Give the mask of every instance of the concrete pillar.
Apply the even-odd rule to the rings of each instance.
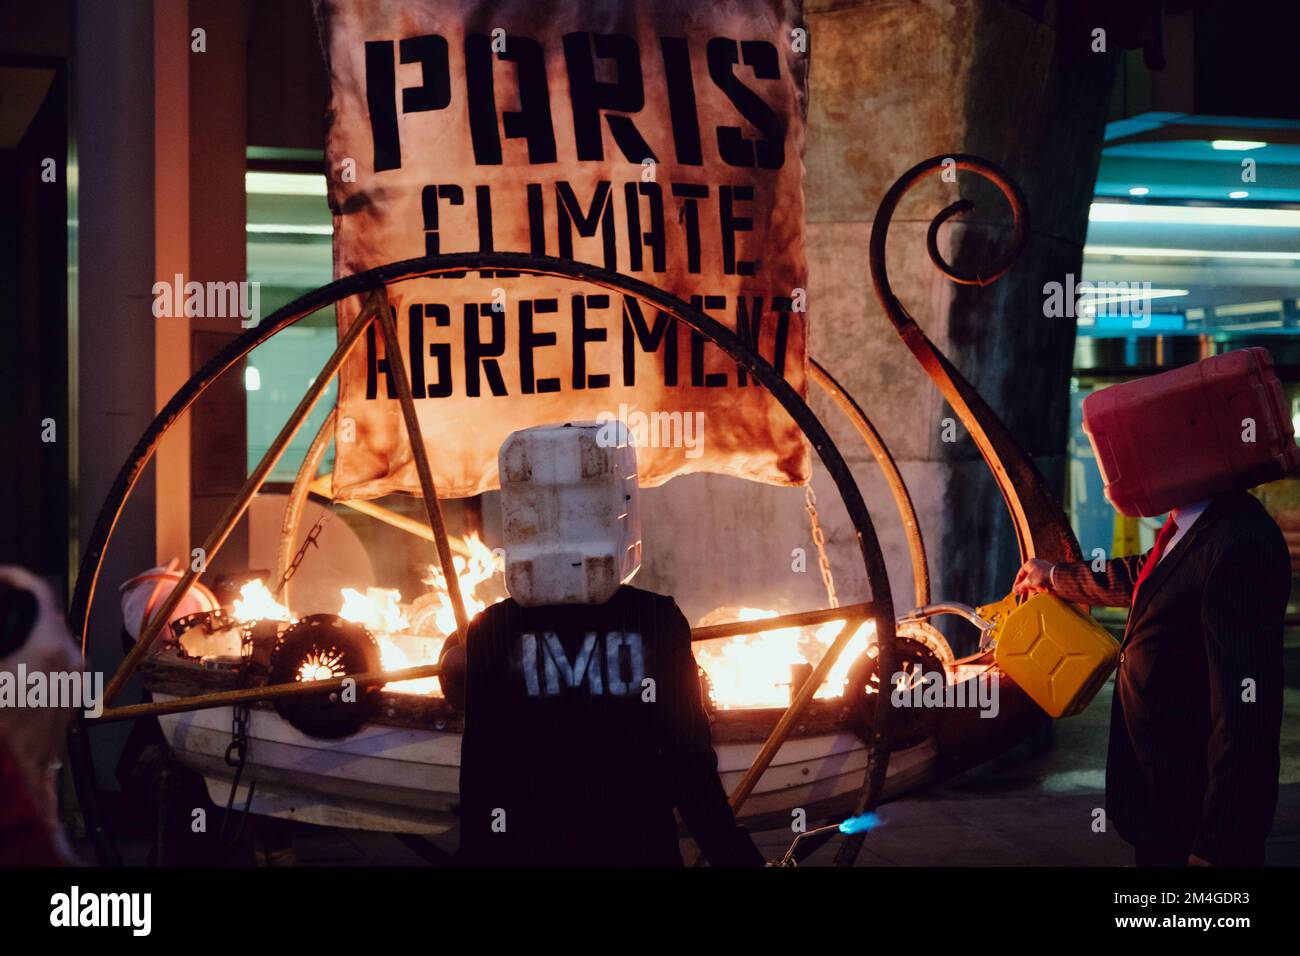
[[[152,8],[151,0],[126,0],[113,4],[82,0],[76,5],[74,58],[77,191],[77,306],[70,334],[77,361],[70,371],[78,428],[76,503],[82,552],[101,506],[125,457],[154,416],[154,323],[150,309],[154,267]],[[122,626],[116,586],[148,563],[155,553],[154,475],[148,470],[123,515],[100,575],[98,597],[91,608],[89,662],[93,669],[111,674],[123,654],[115,640]],[[114,754],[131,728],[125,724],[94,731],[98,770],[104,783],[111,779]]]
[[[248,32],[246,4],[215,0],[189,0],[188,30],[204,30],[205,52],[190,52],[185,94],[189,118],[187,157],[190,187],[185,225],[188,231],[189,268],[187,277],[202,283],[242,282],[247,278],[245,178],[247,133],[246,56]],[[212,385],[193,409],[187,456],[190,534],[196,546],[211,531],[247,477],[247,405],[241,364]],[[184,351],[185,378],[243,331],[238,316],[206,316],[189,320],[190,332]],[[248,567],[248,525],[243,519],[209,567],[212,573],[241,572]]]
[[[172,286],[179,274],[187,282],[191,277],[190,208],[190,120],[189,85],[191,55],[187,4],[156,1],[153,5],[153,164],[154,180],[155,280]],[[191,550],[190,456],[191,416],[183,416],[171,429],[156,452],[155,467],[160,494],[156,498],[156,563],[164,565],[174,557],[187,565]],[[154,371],[154,407],[160,410],[190,375],[189,348],[192,320],[183,315],[169,315],[153,319],[157,360]]]
[[[1113,56],[1068,54],[1055,26],[1056,4],[1041,4],[1039,15],[1003,0],[931,0],[903,3],[809,1],[811,88],[806,183],[812,353],[856,396],[896,455],[918,508],[929,552],[934,597],[982,604],[1009,591],[1016,560],[1013,528],[991,475],[958,422],[955,442],[943,441],[944,419],[955,417],[899,340],[876,302],[868,274],[867,247],[877,203],[899,174],[928,156],[957,152],[975,153],[1004,167],[1026,191],[1034,228],[1027,249],[1008,275],[989,289],[953,286],[934,269],[925,253],[925,234],[933,214],[960,197],[975,200],[978,210],[940,232],[946,258],[965,268],[992,259],[1009,236],[1009,214],[996,190],[963,173],[954,185],[932,177],[905,199],[891,227],[888,260],[894,290],[918,321],[987,399],[1059,489],[1063,479],[1074,322],[1043,317],[1043,282],[1078,273],[1114,65]],[[671,519],[647,530],[644,587],[672,586],[690,617],[709,611],[720,594],[739,603],[781,608],[825,605],[801,490],[769,488],[716,476],[691,476],[650,492],[649,514],[663,508]],[[814,392],[812,403],[854,468],[886,553],[895,603],[901,610],[913,605],[912,578],[900,521],[869,451],[830,403]],[[868,591],[856,541],[832,483],[818,466],[813,476],[841,600],[865,599]],[[683,529],[689,529],[691,547],[680,547]],[[807,553],[803,572],[795,548]]]

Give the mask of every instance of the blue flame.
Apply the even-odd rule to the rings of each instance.
[[[869,831],[879,824],[879,820],[875,813],[871,812],[846,819],[839,826],[840,832],[847,834],[855,834]]]

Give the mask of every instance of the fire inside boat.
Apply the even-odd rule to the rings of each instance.
[[[204,774],[214,802],[246,801],[253,812],[323,824],[418,833],[437,833],[456,825],[460,718],[434,676],[387,683],[324,695],[280,698],[248,710],[248,768],[238,776],[223,758],[230,741],[231,710],[223,708],[162,715],[159,719],[169,743],[185,763]],[[739,812],[750,822],[785,818],[793,806],[832,813],[852,805],[868,762],[879,680],[874,623],[856,606],[841,614],[781,615],[774,609],[721,607],[698,620],[693,645],[724,783],[729,791],[737,786],[801,685],[845,631],[849,634],[825,679]],[[431,565],[422,580],[426,590],[407,601],[397,588],[340,588],[333,612],[296,615],[260,577],[243,582],[229,607],[181,616],[141,670],[156,701],[176,700],[256,682],[309,684],[355,674],[436,665],[457,621],[442,571]],[[906,694],[925,686],[953,688],[987,674],[993,666],[986,654],[957,660],[943,634],[924,620],[904,620],[898,630],[903,655],[889,691]],[[888,793],[903,793],[935,778],[952,759],[941,759],[934,711],[915,710],[894,729]],[[500,555],[473,533],[452,541],[460,591],[470,616],[505,598]]]

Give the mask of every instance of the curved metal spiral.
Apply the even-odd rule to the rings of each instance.
[[[965,153],[931,157],[913,166],[891,186],[878,207],[869,243],[869,267],[877,297],[899,335],[965,425],[997,482],[1013,521],[1021,560],[1036,556],[1057,562],[1080,560],[1082,553],[1062,508],[1032,460],[974,388],[928,338],[892,291],[884,258],[890,221],[902,197],[922,178],[945,169],[972,171],[999,187],[1013,214],[1013,234],[1008,249],[985,270],[964,272],[945,260],[938,248],[938,231],[947,221],[974,209],[974,204],[964,199],[948,205],[934,217],[927,232],[927,251],[932,263],[945,277],[957,284],[987,286],[1003,276],[1025,248],[1029,234],[1029,215],[1024,193],[1007,173],[989,161]],[[866,774],[867,778],[855,808],[855,815],[874,809],[887,769],[887,756],[881,761],[874,750]],[[864,838],[859,834],[847,837],[835,859],[836,865],[853,865]],[[892,673],[882,655],[879,673]],[[892,729],[885,727],[883,732],[888,739]]]
[[[914,166],[895,182],[880,203],[870,239],[869,266],[878,299],[902,339],[962,421],[997,481],[1014,523],[1021,560],[1039,556],[1055,562],[1080,560],[1080,547],[1061,506],[1030,457],[980,395],[924,333],[892,291],[884,258],[889,224],[900,200],[918,181],[940,170],[953,168],[976,173],[999,188],[1013,214],[1013,235],[1007,250],[987,268],[974,272],[961,271],[944,259],[938,248],[937,232],[950,218],[971,211],[975,205],[964,199],[949,205],[933,218],[927,233],[927,251],[932,262],[946,277],[957,284],[987,286],[1003,276],[1023,250],[1029,237],[1029,215],[1023,192],[1005,171],[989,161],[965,153],[931,157]]]

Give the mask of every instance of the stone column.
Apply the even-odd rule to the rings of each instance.
[[[155,327],[150,308],[154,277],[153,62],[152,2],[143,0],[109,4],[80,0],[75,7],[74,86],[77,183],[77,305],[70,333],[70,348],[76,348],[76,362],[71,368],[78,433],[75,497],[81,553],[103,503],[126,456],[154,416]],[[121,659],[119,584],[149,565],[155,553],[155,476],[147,470],[125,510],[103,566],[90,621],[89,667],[110,676]],[[116,757],[131,728],[126,724],[97,730],[92,738],[101,785],[111,785]]]

